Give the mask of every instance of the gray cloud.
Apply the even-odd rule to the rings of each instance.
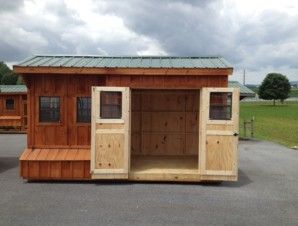
[[[11,0],[13,1],[5,0],[0,0],[0,14],[2,10],[3,12],[8,11],[15,10],[22,7],[24,2],[23,0]]]
[[[270,10],[265,10],[255,18],[246,18],[231,9],[224,8],[224,2],[220,0],[204,1],[187,0],[163,1],[154,0],[150,1],[139,1],[135,0],[125,1],[107,0],[102,2],[94,1],[91,8],[91,26],[78,12],[63,1],[47,1],[42,12],[36,16],[24,11],[24,1],[6,1],[0,0],[1,7],[0,12],[0,59],[8,62],[20,60],[30,55],[39,53],[80,54],[134,55],[140,53],[159,53],[163,52],[169,55],[221,55],[227,58],[235,66],[236,70],[244,68],[257,74],[257,70],[263,73],[267,68],[279,70],[285,68],[291,73],[292,79],[298,71],[298,14],[294,15]],[[102,30],[98,29],[106,17],[118,25],[110,29]],[[257,81],[261,79],[256,74],[253,80]],[[119,27],[122,21],[124,27]]]

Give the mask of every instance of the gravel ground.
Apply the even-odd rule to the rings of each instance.
[[[101,224],[108,225],[213,225],[298,225],[298,151],[286,148],[282,146],[268,142],[258,141],[241,141],[239,147],[240,151],[239,182],[225,182],[219,185],[193,184],[154,183],[84,182],[39,182],[29,183],[18,177],[18,157],[26,144],[26,135],[7,135],[1,134],[0,142],[0,225],[97,225]]]

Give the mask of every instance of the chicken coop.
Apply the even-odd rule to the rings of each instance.
[[[83,56],[37,55],[25,60],[14,66],[14,72],[21,74],[28,88],[28,138],[27,147],[20,157],[20,176],[28,180],[97,180],[110,179],[152,181],[236,181],[238,176],[238,152],[239,88],[228,88],[228,77],[234,72],[231,64],[221,57],[181,57],[159,56]]]

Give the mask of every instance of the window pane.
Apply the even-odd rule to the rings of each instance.
[[[10,110],[14,109],[14,99],[6,99],[6,109],[10,109]]]
[[[210,95],[210,101],[209,118],[213,120],[231,120],[232,110],[232,93],[230,92],[211,92]]]
[[[87,123],[91,122],[91,97],[77,97],[77,122],[87,122]]]
[[[122,93],[120,92],[113,92],[107,91],[104,91],[100,92],[100,118],[107,119],[121,119],[122,115]]]
[[[60,120],[60,97],[40,97],[39,106],[40,106],[39,113],[39,121],[42,122],[59,122]]]

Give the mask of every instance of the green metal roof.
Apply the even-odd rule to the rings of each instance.
[[[165,56],[87,56],[65,55],[36,55],[21,62],[14,66],[33,67],[80,67],[103,68],[224,68],[232,68],[232,65],[228,62],[222,57],[217,56],[209,57],[187,57]]]
[[[0,85],[0,93],[26,93],[27,91],[27,87],[24,85]]]
[[[240,95],[246,97],[255,97],[255,92],[250,89],[244,85],[243,85],[237,81],[229,81],[228,84],[229,87],[234,88],[239,88],[240,90]]]

